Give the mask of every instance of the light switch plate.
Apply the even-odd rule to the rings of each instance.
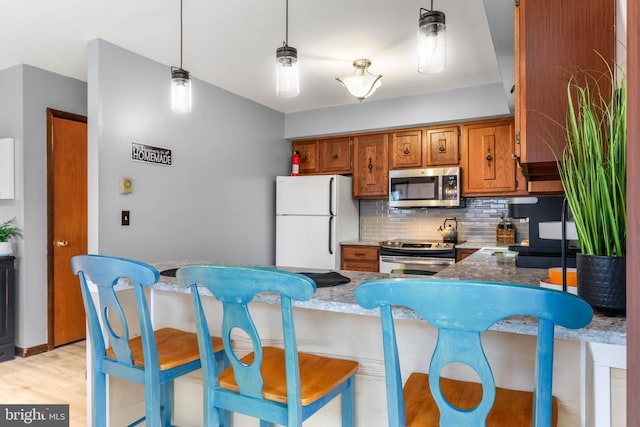
[[[130,194],[132,191],[133,184],[131,178],[122,178],[121,183],[120,193],[123,194]]]

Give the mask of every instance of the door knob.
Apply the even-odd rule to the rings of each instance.
[[[69,242],[65,240],[59,240],[55,242],[58,247],[65,247],[69,245]]]

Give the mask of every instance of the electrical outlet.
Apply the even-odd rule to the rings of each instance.
[[[129,226],[130,224],[130,211],[126,210],[122,210],[124,211],[121,211],[121,225],[124,226]]]

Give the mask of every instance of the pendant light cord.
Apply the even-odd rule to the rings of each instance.
[[[180,69],[184,68],[183,67],[183,0],[180,0]]]
[[[289,16],[288,9],[288,0],[286,0],[285,15],[285,45],[288,46],[288,14]]]

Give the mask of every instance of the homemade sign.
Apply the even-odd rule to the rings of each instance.
[[[165,148],[146,145],[132,142],[131,155],[131,159],[135,161],[165,165],[169,166],[172,165],[172,150]]]

